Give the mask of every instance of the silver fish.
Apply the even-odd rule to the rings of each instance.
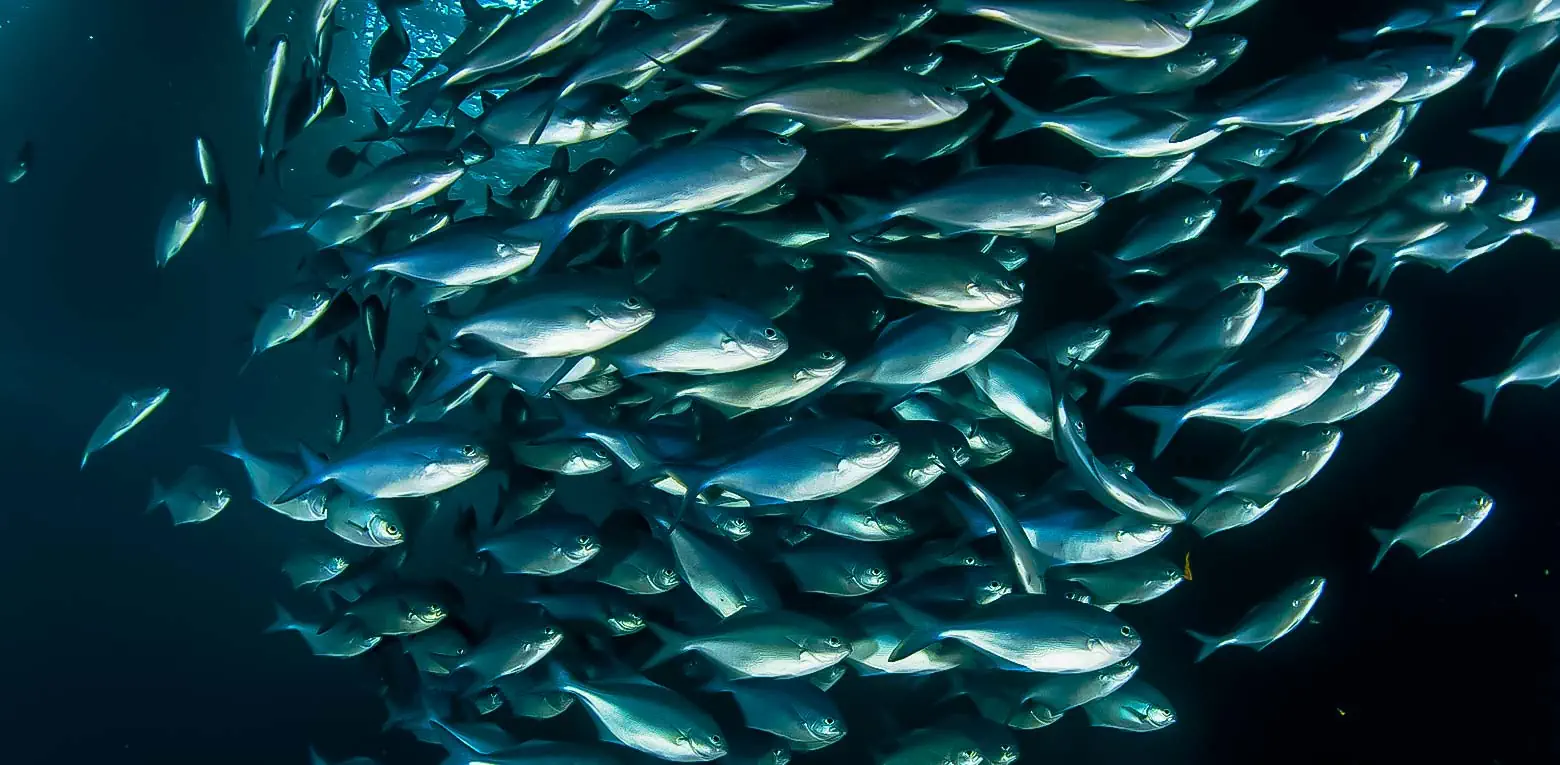
[[[889,583],[890,571],[887,563],[872,545],[839,539],[823,538],[809,541],[782,553],[778,557],[796,579],[798,590],[840,597],[857,597],[875,592]]]
[[[251,354],[244,364],[244,368],[263,352],[296,339],[313,326],[328,309],[334,297],[330,291],[319,288],[303,288],[286,293],[271,303],[262,314],[255,329],[251,345]]]
[[[209,207],[209,201],[203,192],[188,196],[178,196],[170,204],[159,227],[155,252],[155,261],[158,268],[166,267],[171,260],[180,253],[193,237],[204,219]]]
[[[322,632],[319,624],[300,621],[279,604],[275,606],[277,614],[274,623],[267,628],[266,633],[293,631],[298,633],[315,656],[338,658],[349,658],[363,654],[377,646],[382,640],[382,636],[369,634],[360,624],[344,622]]]
[[[523,288],[511,297],[460,319],[433,319],[433,326],[450,341],[465,337],[475,338],[510,355],[528,358],[556,358],[573,357],[596,352],[645,329],[657,317],[657,309],[630,285],[609,280],[584,281],[561,277],[538,281],[532,288]]]
[[[789,339],[765,316],[736,303],[710,298],[688,303],[659,307],[648,326],[603,351],[600,356],[615,365],[625,378],[650,373],[675,373],[705,375],[739,372],[763,366],[783,356],[789,347]]]
[[[1054,231],[1056,227],[1088,215],[1103,205],[1104,199],[1083,176],[1067,171],[1034,166],[1010,166],[984,167],[961,174],[941,186],[879,209],[866,212],[844,226],[847,231],[860,231],[903,217],[931,224],[946,235],[962,233],[981,233],[1016,236],[1032,236]]]
[[[1555,322],[1533,332],[1524,337],[1506,370],[1494,376],[1469,380],[1462,383],[1463,387],[1480,395],[1483,403],[1483,418],[1488,421],[1496,397],[1502,388],[1511,384],[1528,384],[1547,388],[1560,379],[1560,322]]]
[[[1226,109],[1201,120],[1194,121],[1178,132],[1178,136],[1195,136],[1213,126],[1248,126],[1276,130],[1290,130],[1347,121],[1387,102],[1407,84],[1407,75],[1393,67],[1371,61],[1339,62],[1319,70],[1291,75],[1274,81]]]
[[[1205,537],[1228,530],[1248,525],[1265,516],[1276,504],[1281,497],[1254,498],[1232,493],[1225,493],[1217,496],[1205,503],[1188,524],[1200,535]]]
[[[165,401],[170,392],[168,388],[150,388],[133,391],[122,396],[95,429],[89,438],[79,466],[84,469],[90,456],[122,437],[141,422]]]
[[[635,384],[650,390],[655,396],[647,408],[656,412],[679,398],[697,399],[730,419],[755,411],[794,403],[826,385],[845,369],[846,360],[840,353],[826,349],[809,352],[791,349],[772,362],[747,370],[716,375],[685,376],[669,375],[645,375],[634,378]]]
[[[549,675],[553,687],[578,698],[604,731],[624,746],[673,762],[705,762],[719,759],[727,754],[727,744],[716,723],[705,713],[671,690],[641,678],[585,683],[576,679],[558,663],[549,663]]]
[[[1133,732],[1150,732],[1168,727],[1177,721],[1176,712],[1167,699],[1156,689],[1139,679],[1133,679],[1110,695],[1082,705],[1091,726],[1111,728]]]
[[[350,543],[364,547],[377,548],[396,546],[405,541],[405,525],[396,511],[389,503],[379,500],[355,501],[343,494],[326,501],[320,500],[321,492],[315,491],[307,494],[292,503],[282,503],[276,509],[290,515],[297,516],[282,510],[292,504],[304,502],[317,503],[327,529],[338,537]]]
[[[1395,544],[1402,544],[1415,552],[1419,557],[1465,538],[1477,528],[1494,508],[1494,499],[1480,489],[1468,486],[1454,486],[1431,491],[1420,496],[1402,525],[1395,529],[1372,528],[1371,533],[1381,545],[1371,567],[1373,571]]]
[[[1310,405],[1277,421],[1301,426],[1337,424],[1351,419],[1377,403],[1393,389],[1401,377],[1401,369],[1395,365],[1380,359],[1366,358],[1342,374],[1330,389]]]
[[[1057,48],[1110,56],[1133,58],[1154,58],[1179,50],[1189,42],[1191,34],[1184,21],[1144,3],[1084,0],[953,0],[938,4],[941,12],[981,17],[1007,24],[1031,33]]]
[[[1329,389],[1346,365],[1340,354],[1325,350],[1311,353],[1302,358],[1277,358],[1265,364],[1253,364],[1243,372],[1232,372],[1216,381],[1205,391],[1196,395],[1192,401],[1182,405],[1126,407],[1126,413],[1154,424],[1158,430],[1153,450],[1154,457],[1160,455],[1182,425],[1191,419],[1206,419],[1232,425],[1243,430],[1284,417],[1310,405]]]
[[[304,476],[273,501],[279,503],[295,499],[311,489],[330,483],[360,498],[422,497],[445,490],[468,480],[488,466],[489,459],[487,451],[461,434],[437,427],[408,426],[384,434],[355,451],[327,464],[306,448],[300,451],[304,466]]]
[[[1191,89],[1206,84],[1231,66],[1245,51],[1248,41],[1237,35],[1201,35],[1193,38],[1187,46],[1175,52],[1153,59],[1103,58],[1080,55],[1069,55],[1064,78],[1090,78],[1113,94],[1142,94],[1165,93]]]
[[[200,466],[190,466],[172,487],[164,487],[158,479],[153,478],[150,498],[147,507],[147,513],[161,506],[167,507],[175,525],[205,522],[217,516],[231,501],[231,492],[217,484],[216,479],[209,471]]]
[[[726,619],[713,631],[695,636],[685,636],[651,622],[650,627],[664,645],[646,663],[646,668],[658,665],[686,652],[696,652],[741,678],[787,678],[800,677],[839,663],[850,651],[848,644],[832,627],[813,617],[798,613],[772,610],[735,615]]]
[[[1030,595],[1008,597],[950,620],[941,620],[895,601],[896,611],[916,628],[894,651],[889,661],[900,660],[942,639],[958,640],[1001,661],[1033,672],[1070,673],[1094,672],[1128,657],[1142,643],[1137,631],[1106,611],[1055,596]]]
[[[540,576],[555,576],[569,572],[594,559],[601,552],[601,544],[594,528],[582,517],[562,515],[536,515],[514,524],[502,533],[473,544],[473,549],[493,559],[505,573]]]
[[[1220,480],[1180,478],[1174,480],[1200,496],[1196,506],[1200,508],[1218,496],[1231,493],[1261,500],[1280,497],[1304,486],[1318,474],[1331,458],[1341,441],[1342,430],[1331,424],[1297,429],[1279,434],[1247,453],[1242,461],[1227,478]]]
[[[777,115],[795,120],[814,131],[845,130],[901,131],[919,129],[942,124],[960,117],[968,108],[968,103],[950,87],[940,86],[933,80],[899,70],[871,67],[846,67],[799,80],[720,109],[702,130],[709,134],[732,120],[755,115]]]
[[[283,563],[282,570],[295,589],[314,588],[344,573],[351,564],[346,557],[335,553],[305,552],[296,554]]]
[[[325,520],[327,516],[326,501],[322,491],[309,492],[294,500],[277,504],[273,500],[302,477],[302,468],[290,461],[262,456],[248,449],[241,438],[235,422],[230,421],[226,442],[209,448],[241,461],[250,480],[253,498],[259,503],[295,520],[310,522]]]
[[[825,692],[802,680],[768,681],[716,681],[705,685],[705,691],[732,693],[748,728],[773,734],[787,740],[805,745],[806,751],[814,751],[845,738],[847,726],[838,708]]]
[[[898,438],[872,423],[861,420],[837,419],[798,422],[771,433],[757,443],[738,451],[720,465],[699,471],[697,481],[689,481],[688,502],[710,488],[717,487],[739,494],[755,506],[824,499],[838,495],[860,484],[886,467],[900,451]]]
[[[1322,595],[1326,580],[1321,577],[1308,577],[1295,582],[1273,597],[1253,607],[1230,633],[1217,636],[1204,634],[1188,630],[1188,634],[1203,644],[1195,662],[1201,662],[1218,649],[1230,645],[1247,645],[1260,651],[1301,624]]]
[[[1144,603],[1167,594],[1185,579],[1182,567],[1154,553],[1125,560],[1099,564],[1072,566],[1054,569],[1049,573],[1055,578],[1080,584],[1094,596],[1093,603],[1099,605]],[[1063,711],[1052,706],[1053,711]]]

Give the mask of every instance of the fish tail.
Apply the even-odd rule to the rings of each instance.
[[[573,229],[573,216],[569,211],[541,216],[519,224],[505,231],[504,236],[517,239],[538,242],[538,250],[535,260],[528,270],[532,274],[540,273],[564,239]]]
[[[1229,643],[1227,638],[1212,636],[1187,629],[1187,634],[1200,642],[1201,646],[1194,663],[1199,663],[1203,661],[1216,651]]]
[[[1482,418],[1484,422],[1489,422],[1494,402],[1502,384],[1501,378],[1496,376],[1466,380],[1460,386],[1476,393],[1482,398]]]
[[[1388,529],[1375,528],[1371,528],[1370,533],[1380,544],[1378,551],[1371,565],[1370,570],[1374,571],[1384,559],[1390,549],[1397,541],[1392,531]]]
[[[1140,307],[1152,303],[1146,291],[1118,282],[1111,282],[1110,287],[1115,294],[1117,299],[1116,304],[1101,317],[1101,321],[1108,322],[1126,315]]]
[[[1010,116],[999,126],[994,138],[1000,140],[1041,127],[1047,122],[1047,116],[1020,101],[995,84],[988,83],[988,88],[1010,112]]]
[[[1136,381],[1136,374],[1129,371],[1106,368],[1089,363],[1082,363],[1080,367],[1100,380],[1101,386],[1099,393],[1098,405],[1102,407],[1107,406],[1126,388]]]
[[[145,511],[149,513],[167,502],[168,496],[167,490],[161,483],[159,479],[153,478],[151,482],[151,488],[150,497]]]
[[[933,618],[897,598],[889,597],[888,602],[898,616],[913,629],[895,648],[888,658],[890,662],[898,661],[912,655],[941,640],[940,632]]]
[[[1193,503],[1193,507],[1199,507],[1218,494],[1222,486],[1222,482],[1214,480],[1175,476],[1171,480],[1192,492],[1199,498]]]
[[[92,453],[90,449],[84,451],[80,463],[79,469],[83,471]]]
[[[1498,177],[1503,177],[1517,161],[1535,135],[1522,124],[1505,125],[1474,129],[1470,131],[1473,136],[1488,141],[1506,146],[1506,150],[1497,173]]]
[[[1474,238],[1466,245],[1467,249],[1479,249],[1493,245],[1497,245],[1518,234],[1529,233],[1522,224],[1509,222],[1492,215],[1485,218],[1483,212],[1468,208],[1483,220],[1486,227],[1485,231]]]
[[[1158,429],[1152,451],[1152,456],[1158,459],[1185,421],[1183,408],[1176,406],[1134,406],[1123,409],[1125,413],[1153,424]]]
[[[276,614],[272,623],[263,631],[266,635],[300,629],[301,625],[289,611],[278,602],[274,606]]]
[[[209,449],[234,458],[243,461],[250,455],[243,442],[235,420],[229,420],[226,439],[223,443],[207,445]]]
[[[275,213],[275,219],[271,225],[261,231],[257,238],[264,239],[273,237],[289,232],[307,229],[307,221],[299,218],[277,205],[274,209]]]
[[[684,651],[687,641],[687,637],[668,628],[647,620],[646,625],[656,638],[662,642],[662,646],[644,663],[643,669],[649,669],[664,663],[676,657]]]
[[[1368,247],[1364,249],[1372,256],[1373,260],[1371,271],[1367,279],[1367,285],[1374,287],[1377,294],[1382,294],[1392,274],[1403,262],[1397,258],[1395,252],[1379,252]]]
[[[317,455],[303,445],[299,444],[298,453],[304,469],[302,477],[272,502],[276,504],[280,504],[294,500],[311,490],[318,487],[328,480],[326,463]]]
[[[1254,181],[1254,185],[1242,205],[1241,211],[1246,212],[1256,207],[1257,203],[1276,190],[1290,181],[1285,175],[1279,172],[1258,168],[1252,168],[1249,172]]]
[[[972,504],[953,494],[949,494],[948,498],[966,526],[971,538],[982,538],[994,535],[996,531],[992,522]]]

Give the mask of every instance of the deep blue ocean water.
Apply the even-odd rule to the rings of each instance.
[[[0,413],[8,491],[0,522],[0,713],[7,763],[302,763],[311,744],[333,760],[360,753],[395,763],[435,762],[437,753],[400,733],[380,735],[383,713],[372,663],[314,659],[294,636],[261,635],[286,584],[276,571],[291,543],[287,519],[241,500],[210,524],[172,529],[164,514],[142,514],[151,477],[170,480],[196,460],[218,469],[234,489],[244,485],[236,464],[203,451],[236,415],[251,441],[276,444],[319,424],[338,394],[317,368],[324,349],[288,347],[238,379],[254,309],[289,283],[302,244],[294,238],[254,243],[278,192],[250,181],[259,60],[238,44],[228,3],[215,0],[11,0],[0,5],[0,154],[32,137],[39,157],[25,182],[0,188],[6,296],[0,303]],[[1497,371],[1526,332],[1560,317],[1560,258],[1533,240],[1516,242],[1450,275],[1404,267],[1390,282],[1394,321],[1376,351],[1406,371],[1395,393],[1346,430],[1342,448],[1319,478],[1253,527],[1196,545],[1193,582],[1134,612],[1146,638],[1139,657],[1178,708],[1180,723],[1151,736],[1085,728],[1077,715],[1024,739],[1025,762],[1114,765],[1118,763],[1387,762],[1541,763],[1560,757],[1560,520],[1555,503],[1560,392],[1517,387],[1502,394],[1491,423],[1480,425],[1476,400],[1455,383]],[[1225,85],[1253,84],[1318,57],[1343,53],[1335,32],[1377,20],[1389,3],[1265,2],[1229,27],[1253,42]],[[1506,81],[1492,110],[1481,110],[1474,82],[1429,103],[1401,144],[1433,168],[1464,164],[1492,172],[1499,151],[1468,137],[1467,128],[1525,117],[1556,60],[1552,54]],[[1475,483],[1497,497],[1495,514],[1468,540],[1417,562],[1401,549],[1367,577],[1374,545],[1365,528],[1395,522],[1420,492],[1449,483]],[[151,239],[169,196],[193,183],[192,137],[209,135],[234,186],[234,230],[215,227],[163,272],[152,268]],[[1232,648],[1194,666],[1195,647],[1180,628],[1222,629],[1259,598],[1311,572],[1330,578],[1313,623],[1261,654]],[[87,435],[120,392],[154,384],[174,389],[167,404],[130,437],[75,469]],[[1541,137],[1507,180],[1537,190],[1541,210],[1560,202],[1560,138]],[[1078,168],[1087,157],[1064,142],[1027,138],[990,148],[987,158],[1031,151]],[[1057,70],[1043,58],[1009,74],[1010,90],[1035,102],[1049,94]],[[886,694],[852,677],[839,691],[847,719],[875,719]],[[1364,290],[1356,272],[1334,294],[1328,276],[1301,268],[1286,289],[1315,292],[1315,303]],[[839,749],[802,762],[861,762],[876,734],[865,721]],[[1469,48],[1482,63],[1498,58],[1505,33],[1484,32]],[[1122,420],[1093,426],[1124,442],[1146,443],[1146,430]],[[1190,427],[1183,439],[1232,447],[1228,432]],[[1164,472],[1202,456],[1186,448],[1172,451]],[[926,721],[926,711],[888,708],[888,717]]]

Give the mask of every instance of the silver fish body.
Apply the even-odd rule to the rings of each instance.
[[[1402,525],[1395,529],[1371,529],[1372,534],[1381,545],[1371,568],[1375,569],[1394,545],[1401,544],[1412,550],[1420,557],[1466,538],[1487,518],[1495,504],[1495,500],[1482,490],[1468,486],[1452,486],[1428,492],[1420,496]]]
[[[152,413],[164,402],[169,394],[169,388],[150,388],[130,392],[121,397],[91,434],[81,460],[80,466],[83,470],[91,455],[122,437]]]
[[[1302,624],[1323,593],[1326,581],[1320,577],[1308,577],[1295,582],[1273,597],[1253,607],[1242,619],[1231,632],[1216,636],[1187,631],[1203,645],[1196,661],[1201,662],[1218,649],[1228,645],[1247,645],[1260,651]]]

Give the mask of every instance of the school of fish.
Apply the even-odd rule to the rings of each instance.
[[[865,723],[830,698],[834,683],[882,684],[947,709],[937,723],[871,747],[882,765],[1000,765],[1068,712],[1100,728],[1149,733],[1176,723],[1176,710],[1134,655],[1142,643],[1132,608],[1192,580],[1192,565],[1155,549],[1252,525],[1326,467],[1348,426],[1412,373],[1370,353],[1394,314],[1385,298],[1342,298],[1307,314],[1284,306],[1289,272],[1366,264],[1377,296],[1397,267],[1414,262],[1448,272],[1523,235],[1560,247],[1560,209],[1541,210],[1532,191],[1499,182],[1535,139],[1560,128],[1559,70],[1528,121],[1473,132],[1505,152],[1496,172],[1437,166],[1395,148],[1425,101],[1483,75],[1487,102],[1502,77],[1560,40],[1560,0],[1473,0],[1381,10],[1381,24],[1345,34],[1357,57],[1309,63],[1249,91],[1220,88],[1249,42],[1218,27],[1258,0],[542,0],[532,3],[431,0],[231,0],[258,77],[255,144],[223,147],[197,137],[189,190],[174,195],[154,241],[154,267],[178,269],[219,217],[231,224],[231,168],[257,163],[261,183],[284,180],[292,208],[262,235],[309,242],[297,283],[260,312],[241,375],[289,343],[324,347],[343,395],[325,450],[250,447],[234,422],[214,450],[241,465],[250,488],[230,492],[217,458],[154,485],[149,509],[165,507],[176,524],[209,523],[230,505],[263,505],[299,523],[297,552],[280,569],[297,591],[270,629],[294,633],[314,655],[377,662],[390,722],[463,764],[803,763]],[[1108,407],[1146,423],[1139,462],[1196,438],[1191,421],[1218,423],[1248,434],[1232,472],[1171,480],[1097,447],[1090,424]],[[1308,621],[1327,580],[1302,570],[1234,624],[1152,625],[1185,632],[1188,662],[1236,645],[1263,650]],[[1396,545],[1422,556],[1468,537],[1496,505],[1479,487],[1430,485],[1394,528],[1371,528],[1383,566]],[[1487,418],[1503,388],[1560,381],[1560,320],[1525,336],[1507,368],[1464,383]],[[1031,104],[1001,84],[1017,57],[1057,60],[1100,95],[1072,104]],[[1055,316],[1037,294],[1058,259],[1111,285],[1118,299],[1102,316]],[[1097,158],[1089,165],[982,164],[978,148],[1049,130]],[[152,388],[124,393],[89,438],[80,465],[134,430],[181,392]],[[315,144],[366,89],[397,108],[372,113],[372,133]],[[1068,233],[1123,207],[1137,210],[1102,253],[1068,251]],[[348,17],[377,29],[345,86],[336,46]],[[1045,469],[1020,488],[989,486],[982,469],[1017,455]],[[1508,30],[1499,65],[1476,64],[1462,46],[1480,29]],[[1250,213],[1261,223],[1245,242],[1209,232],[1216,218]],[[417,21],[436,13],[455,28],[430,51]],[[31,142],[6,169],[9,184],[37,171]],[[591,720],[596,736],[558,736],[560,715]],[[372,390],[380,410],[353,412],[347,390]],[[891,686],[893,674],[937,681]]]

